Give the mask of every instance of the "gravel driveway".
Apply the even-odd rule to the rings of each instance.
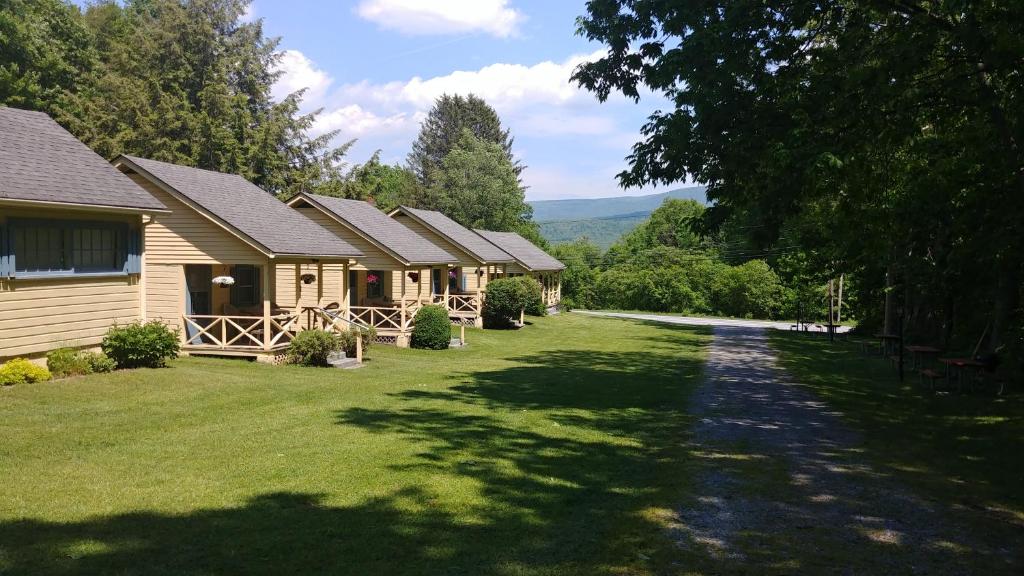
[[[895,480],[874,470],[865,457],[860,437],[808,389],[791,383],[777,366],[763,328],[717,326],[703,382],[690,403],[698,421],[692,436],[693,450],[700,461],[694,497],[677,511],[675,533],[679,544],[704,560],[710,573],[829,574],[973,574],[1014,573],[1009,542],[989,543],[975,541],[968,529],[958,525],[950,508],[915,496]]]

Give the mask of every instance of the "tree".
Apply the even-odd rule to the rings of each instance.
[[[812,3],[591,0],[579,24],[582,35],[610,46],[608,56],[579,67],[573,78],[605,99],[615,90],[636,99],[645,87],[670,98],[672,108],[651,116],[620,180],[625,186],[692,179],[705,184],[715,205],[704,217],[708,227],[720,226],[739,212],[756,219],[758,245],[777,245],[784,232],[803,247],[829,277],[841,271],[857,271],[865,293],[879,294],[886,273],[899,279],[911,330],[934,333],[955,325],[976,336],[991,317],[992,349],[1020,323],[1020,280],[1024,271],[1024,159],[1019,64],[1024,56],[1024,4],[1017,2],[964,3],[879,0],[828,0]]]
[[[531,219],[532,209],[525,201],[523,190],[519,187],[515,171],[506,154],[498,144],[477,138],[469,129],[464,129],[455,145],[439,165],[432,172],[429,179],[432,183],[426,194],[437,199],[437,208],[452,219],[469,228],[481,228],[497,231],[516,231]]]
[[[0,0],[0,104],[21,108],[45,111],[53,115],[58,111],[60,102],[66,93],[76,90],[82,73],[90,71],[95,65],[96,55],[89,30],[84,26],[78,8],[59,0]]]
[[[508,129],[503,128],[499,117],[495,110],[482,99],[472,94],[466,96],[445,94],[438,98],[422,125],[418,136],[408,157],[408,165],[424,188],[431,188],[434,183],[432,179],[448,155],[458,145],[464,130],[469,130],[477,139],[498,145],[518,180],[523,168],[512,154],[513,139]],[[426,198],[427,204],[418,207],[437,210],[437,205],[430,205],[431,198]]]
[[[561,276],[562,295],[562,304],[569,308],[594,308],[597,304],[597,296],[595,290],[595,285],[601,258],[600,249],[586,238],[582,238],[573,242],[554,245],[550,251],[551,255],[563,263],[566,267]]]
[[[347,176],[343,192],[344,197],[363,200],[372,199],[378,208],[387,212],[401,205],[415,205],[424,193],[413,173],[403,166],[380,163],[380,152],[379,150],[365,163],[354,167]]]
[[[240,21],[249,0],[129,0],[123,4],[108,0],[89,5],[84,12],[57,0],[0,0],[0,103],[45,111],[100,154],[108,158],[123,153],[242,175],[268,191],[288,196],[300,191],[326,193],[339,188],[344,174],[342,158],[349,145],[331,146],[335,133],[308,136],[316,114],[300,114],[301,91],[277,102],[271,98],[271,87],[279,76],[277,39],[264,37],[261,21]]]

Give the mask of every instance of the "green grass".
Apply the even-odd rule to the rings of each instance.
[[[705,330],[565,315],[535,320],[521,331],[467,331],[469,349],[433,352],[373,347],[367,367],[354,371],[266,366],[230,360],[184,359],[163,370],[130,371],[0,390],[0,573],[237,574],[325,573],[370,574],[643,574],[664,572],[680,555],[666,532],[667,518],[687,490],[691,461],[684,441],[692,424],[685,402],[699,375],[709,335]]]
[[[907,368],[905,383],[900,383],[895,368],[879,357],[864,357],[853,343],[829,344],[826,338],[779,333],[772,336],[772,343],[779,352],[782,364],[801,383],[810,387],[864,434],[866,454],[880,470],[895,475],[916,488],[919,493],[947,507],[977,511],[978,529],[1009,527],[1018,534],[1024,526],[1024,409],[1024,396],[1019,389],[997,398],[991,390],[960,394],[935,394],[920,385],[918,377]]]

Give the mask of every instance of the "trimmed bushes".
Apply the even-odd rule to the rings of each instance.
[[[99,354],[87,351],[62,348],[47,353],[47,367],[53,377],[58,378],[108,372],[113,371],[117,366],[115,361],[104,354]]]
[[[51,374],[47,369],[37,365],[25,359],[18,358],[10,361],[0,367],[0,386],[8,386],[35,383],[51,379]]]
[[[305,366],[315,366],[324,367],[329,365],[328,356],[343,349],[343,338],[333,333],[322,330],[305,330],[297,334],[290,344],[287,352],[288,362]]]
[[[352,325],[349,331],[339,334],[341,342],[341,348],[345,353],[348,358],[356,358],[356,345],[357,339],[362,338],[362,350],[365,355],[376,336],[376,331],[372,326],[364,330]]]
[[[114,326],[108,331],[101,344],[102,351],[117,364],[117,368],[153,368],[165,366],[168,360],[176,357],[180,349],[178,334],[159,321],[153,321],[146,323],[135,323],[124,326]]]
[[[486,296],[483,307],[482,315],[485,328],[500,329],[506,329],[512,326],[513,320],[518,319],[521,311],[535,304],[532,299],[533,294],[529,285],[521,280],[521,276],[516,278],[501,278],[488,283]]]
[[[511,279],[512,281],[521,285],[522,294],[524,299],[522,308],[527,315],[538,316],[545,316],[547,312],[543,300],[543,288],[540,282],[533,278],[525,276],[519,276]]]
[[[449,348],[451,340],[451,323],[447,311],[443,306],[429,305],[420,309],[415,316],[414,326],[410,344],[412,348],[438,350]]]

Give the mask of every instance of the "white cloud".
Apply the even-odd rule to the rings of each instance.
[[[383,116],[368,110],[357,104],[352,104],[325,112],[317,118],[313,127],[314,134],[321,134],[334,130],[339,130],[342,137],[349,138],[356,138],[371,133],[380,134],[406,130],[419,124],[411,115],[403,113]]]
[[[320,106],[333,80],[328,73],[318,68],[315,63],[305,56],[302,52],[295,50],[285,50],[276,68],[284,73],[272,87],[272,95],[276,100],[280,100],[290,94],[302,89],[307,89],[303,101],[305,108],[315,108]]]
[[[482,32],[502,38],[516,34],[519,25],[525,18],[522,13],[510,7],[508,0],[363,0],[355,10],[363,18],[376,23],[384,28],[393,29],[406,34],[425,35]]]
[[[382,104],[409,104],[421,109],[428,109],[441,94],[476,94],[500,111],[531,104],[542,104],[560,106],[585,100],[594,101],[593,96],[582,90],[570,80],[572,73],[579,64],[601,57],[602,51],[591,54],[573,56],[562,62],[545,61],[531,66],[518,64],[496,63],[474,71],[456,71],[446,75],[427,79],[415,77],[405,82],[395,82],[373,85],[366,82],[344,86],[341,90],[354,98],[366,98]]]

